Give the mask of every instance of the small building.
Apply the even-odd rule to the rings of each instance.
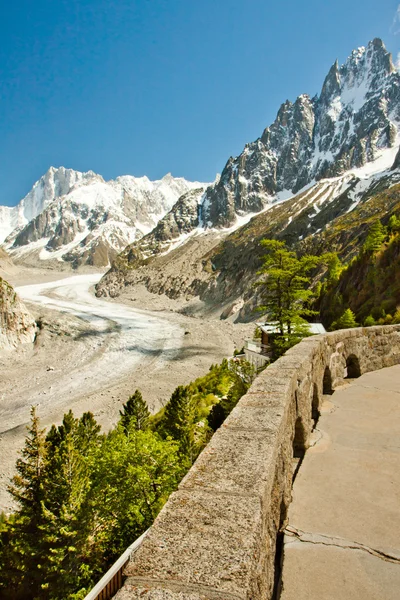
[[[280,329],[278,323],[257,323],[256,325],[260,328],[261,332],[261,346],[265,347],[270,345],[270,338],[280,334]],[[308,323],[308,330],[311,335],[317,335],[327,333],[322,323]]]
[[[255,366],[257,370],[262,368],[271,361],[271,344],[272,338],[280,334],[279,323],[255,323],[261,332],[261,338],[255,339],[250,339],[246,340],[244,350],[246,360]],[[322,323],[308,323],[308,327],[310,335],[317,335],[327,333]]]

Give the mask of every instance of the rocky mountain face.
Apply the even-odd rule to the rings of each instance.
[[[53,260],[70,263],[75,267],[85,264],[101,267],[107,266],[117,254],[131,242],[149,232],[182,195],[193,189],[204,189],[206,185],[173,177],[169,174],[160,180],[152,182],[147,177],[137,178],[130,176],[123,176],[108,182],[94,172],[81,173],[62,167],[58,169],[52,168],[36,183],[31,191],[17,207],[8,210],[11,219],[3,221],[3,231],[17,223],[16,227],[5,240],[5,247],[14,259],[29,264],[37,265],[38,261]]]
[[[51,167],[33,186],[29,193],[14,207],[0,206],[0,244],[15,228],[22,228],[45,209],[51,202],[65,195],[75,186],[96,177],[95,173],[91,171],[83,173],[62,167],[57,169]]]
[[[398,127],[400,123],[400,77],[393,65],[391,57],[381,40],[375,39],[365,47],[354,50],[344,65],[340,66],[335,61],[324,82],[320,95],[312,98],[305,94],[298,97],[294,103],[287,101],[281,105],[274,123],[265,129],[260,138],[247,145],[238,157],[229,159],[224,168],[218,183],[207,190],[202,207],[201,220],[205,225],[226,227],[233,224],[237,215],[252,212],[258,212],[269,203],[280,197],[280,193],[289,191],[292,195],[314,180],[339,176],[347,171],[361,167],[378,158],[382,150],[398,145]]]
[[[12,270],[14,267],[13,263],[11,259],[3,248],[0,247],[0,272],[6,272]]]
[[[151,232],[145,235],[139,240],[133,244],[129,245],[119,256],[119,262],[126,260],[130,262],[141,260],[149,257],[153,257],[161,253],[170,251],[177,242],[182,243],[187,235],[195,231],[198,225],[200,201],[204,193],[204,188],[197,188],[182,195],[172,208],[158,223]]]
[[[400,214],[400,170],[386,169],[362,178],[349,173],[339,177],[320,180],[286,201],[273,204],[270,208],[251,218],[248,223],[234,230],[212,229],[188,237],[184,242],[165,251],[145,255],[139,244],[133,244],[117,257],[111,268],[97,285],[97,294],[114,296],[133,293],[137,285],[144,285],[150,293],[165,294],[172,299],[185,298],[187,311],[211,313],[222,318],[230,318],[236,321],[256,320],[258,313],[253,311],[258,301],[255,285],[262,262],[263,248],[260,243],[263,238],[273,238],[285,240],[288,245],[300,251],[318,254],[329,251],[337,251],[345,262],[356,256],[367,234],[369,223],[379,218],[385,223],[392,214]],[[388,159],[396,153],[388,152]]]
[[[11,349],[23,343],[33,343],[37,330],[36,322],[19,299],[12,286],[6,281],[0,277],[0,350]]]
[[[301,96],[293,103],[286,101],[280,108],[275,122],[265,130],[260,138],[246,147],[239,157],[229,159],[218,181],[208,187],[199,200],[191,202],[190,196],[183,197],[149,235],[130,245],[120,254],[97,287],[97,293],[114,296],[130,286],[144,284],[150,291],[176,297],[199,298],[210,305],[222,307],[220,315],[236,314],[238,319],[250,319],[256,272],[260,265],[261,248],[258,242],[264,237],[282,237],[292,245],[304,244],[324,236],[336,219],[355,212],[379,192],[400,182],[400,158],[398,128],[400,121],[400,78],[381,40],[374,39],[367,47],[354,50],[345,64],[339,67],[337,60],[329,71],[318,97]],[[239,228],[241,221],[250,219],[252,213],[261,213]],[[184,219],[185,226],[181,230],[176,224]],[[227,228],[238,229],[232,233]]]

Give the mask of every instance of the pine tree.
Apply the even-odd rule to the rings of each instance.
[[[48,458],[46,472],[47,493],[43,508],[46,522],[42,535],[43,543],[47,550],[47,559],[42,571],[43,598],[51,598],[51,600],[61,600],[85,586],[90,580],[85,561],[87,542],[90,526],[85,514],[87,496],[90,486],[90,453],[98,444],[99,427],[90,413],[86,413],[80,420],[75,419],[71,410],[64,417],[62,424],[57,428],[53,426],[47,436],[48,448]]]
[[[46,560],[46,551],[42,542],[42,532],[46,522],[43,507],[43,503],[45,496],[45,465],[47,450],[47,446],[43,429],[40,429],[39,417],[37,416],[36,407],[31,407],[31,421],[25,441],[25,445],[16,464],[17,475],[13,477],[9,491],[19,506],[12,521],[9,552],[13,554],[13,564],[16,587],[13,591],[15,599],[21,598],[28,599],[40,596],[42,583],[41,569]]]
[[[398,233],[400,230],[400,219],[394,214],[392,214],[389,220],[388,227],[389,232],[393,234]]]
[[[123,409],[120,413],[120,422],[126,434],[132,425],[136,430],[143,430],[147,428],[150,415],[150,412],[146,403],[144,400],[140,391],[136,390],[133,395],[129,397],[128,401],[123,405]]]
[[[366,317],[364,321],[364,326],[367,327],[373,326],[376,325],[376,322],[373,316],[371,315],[370,315]]]
[[[362,248],[363,252],[370,254],[374,254],[380,250],[386,236],[386,228],[382,224],[379,219],[378,221],[374,222],[369,229],[367,236]]]
[[[323,259],[319,257],[308,255],[298,258],[295,252],[288,250],[282,241],[265,239],[260,243],[266,248],[267,252],[263,259],[264,263],[258,274],[267,276],[256,284],[261,286],[264,303],[259,309],[267,312],[268,319],[277,323],[281,336],[293,334],[294,322],[298,322],[300,317],[317,313],[306,306],[314,296],[310,286],[311,280],[308,275]]]
[[[195,457],[194,428],[195,430],[195,409],[192,397],[187,387],[179,386],[174,391],[169,401],[166,406],[162,426],[164,434],[169,435],[176,440],[179,444],[180,449],[183,455],[187,456],[192,463]]]
[[[339,279],[341,274],[345,268],[338,257],[337,253],[333,252],[324,254],[323,259],[327,266],[327,274],[326,279],[328,286],[332,286],[337,283]]]
[[[93,413],[89,412],[85,412],[79,420],[76,433],[80,451],[86,457],[93,449],[95,447],[99,445],[102,436],[100,435],[101,427],[95,420]]]
[[[358,326],[355,319],[355,315],[351,309],[347,308],[341,316],[332,326],[333,329],[340,329],[353,328]]]

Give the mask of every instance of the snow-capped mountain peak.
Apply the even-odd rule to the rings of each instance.
[[[35,183],[32,189],[15,208],[0,207],[0,231],[6,239],[5,246],[13,257],[36,264],[38,259],[53,259],[70,261],[76,266],[85,263],[107,266],[118,251],[134,240],[149,232],[173,205],[181,195],[190,190],[198,188],[204,189],[207,185],[196,182],[189,182],[182,178],[174,178],[170,173],[155,182],[145,177],[122,176],[106,182],[103,177],[91,171],[84,173],[70,169],[52,167]]]
[[[279,109],[275,121],[265,129],[261,137],[245,147],[238,157],[229,159],[221,175],[220,181],[208,189],[204,199],[203,219],[212,226],[231,226],[239,215],[259,211],[272,202],[283,192],[289,195],[295,193],[313,181],[338,176],[376,160],[385,149],[395,147],[399,144],[398,129],[400,125],[400,76],[394,67],[391,56],[380,39],[373,39],[367,46],[355,49],[341,67],[337,60],[331,67],[324,81],[320,95],[312,98],[304,93],[293,102],[286,100]]]

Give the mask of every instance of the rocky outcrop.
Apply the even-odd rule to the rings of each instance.
[[[361,374],[400,363],[400,326],[345,330],[308,338],[290,350],[260,375],[217,432],[181,483],[177,492],[173,493],[131,559],[125,571],[126,579],[122,588],[115,596],[115,600],[142,599],[150,600],[163,599],[224,600],[228,598],[262,600],[273,598],[277,538],[285,527],[292,494],[293,460],[308,449],[315,416],[322,404],[323,396],[342,383],[347,374],[347,366],[357,359]]]
[[[0,277],[0,350],[15,348],[20,344],[33,343],[37,330],[36,322],[19,299],[12,286]]]
[[[4,249],[0,246],[0,270],[8,270],[12,268],[13,267],[13,263],[11,259]]]
[[[283,190],[295,193],[313,180],[341,175],[348,170],[360,167],[376,159],[382,150],[398,145],[397,133],[400,122],[400,77],[393,65],[391,57],[381,40],[375,39],[365,47],[354,50],[344,65],[340,66],[335,62],[325,79],[320,96],[312,98],[304,94],[298,97],[294,103],[287,100],[280,108],[273,124],[267,127],[259,139],[247,145],[238,157],[229,159],[224,168],[219,182],[207,190],[202,207],[202,220],[205,225],[225,227],[234,223],[237,215],[259,211],[267,204],[272,202]]]
[[[263,238],[275,238],[284,240],[291,246],[301,251],[316,254],[336,250],[345,262],[356,256],[367,234],[368,221],[380,219],[386,224],[391,214],[396,214],[400,211],[399,170],[361,180],[351,175],[346,175],[342,178],[323,180],[285,202],[275,204],[268,210],[254,217],[246,224],[232,232],[217,229],[207,230],[191,236],[175,247],[155,240],[151,233],[121,253],[96,287],[98,295],[109,295],[114,297],[142,283],[152,293],[165,294],[171,298],[185,298],[188,302],[198,296],[201,302],[197,304],[198,311],[212,311],[216,316],[241,321],[255,320],[258,314],[254,309],[258,301],[258,288],[254,286],[262,261],[263,248],[260,243]]]
[[[154,242],[166,242],[174,240],[178,238],[182,235],[190,232],[199,225],[199,202],[205,189],[200,188],[191,191],[181,196],[178,201],[167,215],[162,219],[158,223],[151,233],[144,237],[140,247],[149,240],[154,240]]]

